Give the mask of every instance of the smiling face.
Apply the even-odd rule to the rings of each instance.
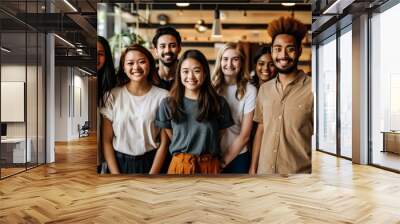
[[[168,67],[172,66],[173,64],[177,62],[178,54],[179,54],[181,49],[176,39],[173,35],[166,34],[161,36],[157,39],[156,53],[161,63]]]
[[[221,58],[221,68],[224,75],[225,76],[231,76],[236,78],[239,73],[241,69],[242,64],[241,63],[240,53],[235,49],[226,49]]]
[[[185,88],[186,89],[192,91],[199,91],[204,81],[204,69],[200,62],[192,58],[186,58],[182,63],[180,70],[181,81]]]
[[[255,68],[256,74],[261,82],[265,82],[275,77],[276,73],[276,68],[273,62],[272,57],[270,53],[265,53],[267,54],[264,54],[257,60],[256,69]]]
[[[297,69],[298,59],[301,53],[301,48],[296,46],[296,40],[294,36],[286,34],[280,34],[275,37],[272,48],[272,58],[275,65],[279,73],[284,74],[288,74],[292,72]]]
[[[140,82],[146,80],[150,70],[150,64],[148,59],[144,54],[139,51],[135,50],[131,50],[126,53],[124,63],[124,71],[128,77],[131,81]]]
[[[105,50],[102,44],[98,41],[97,42],[97,65],[96,67],[98,72],[103,66],[104,66],[106,58],[105,57]]]

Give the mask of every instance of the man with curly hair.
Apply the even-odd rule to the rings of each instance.
[[[307,31],[306,26],[294,18],[282,17],[271,22],[268,28],[268,32],[272,39],[272,44],[271,48],[273,61],[279,74],[275,78],[261,85],[257,98],[254,119],[258,124],[253,146],[252,162],[249,172],[251,174],[264,174],[277,173],[281,174],[302,173],[311,173],[311,139],[313,131],[313,95],[311,89],[311,78],[298,69],[298,63],[302,50],[301,42]]]

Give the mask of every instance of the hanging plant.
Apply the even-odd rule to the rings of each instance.
[[[115,65],[118,66],[121,53],[125,48],[135,43],[142,45],[145,45],[146,42],[144,40],[141,36],[134,33],[125,32],[121,32],[121,33],[116,34],[109,39],[109,42],[112,53],[114,57]]]

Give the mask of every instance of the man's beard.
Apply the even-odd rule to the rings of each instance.
[[[284,69],[279,68],[276,64],[277,64],[276,62],[275,66],[278,72],[279,73],[284,75],[289,74],[296,70],[297,70],[298,58],[294,60],[290,58],[287,59],[289,64],[292,63],[292,65],[291,66]]]
[[[177,58],[175,54],[171,53],[163,53],[162,55],[161,53],[161,57],[160,60],[162,64],[168,67],[172,67],[177,61]],[[163,58],[167,55],[170,55],[172,59],[170,62],[167,62],[162,59]]]

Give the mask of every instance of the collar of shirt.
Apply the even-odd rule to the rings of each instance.
[[[298,82],[302,83],[304,85],[306,79],[305,78],[306,75],[305,74],[303,70],[298,70],[297,73],[296,78],[289,83],[288,86],[291,85],[293,85],[297,83]],[[275,83],[276,85],[281,84],[279,80],[279,75],[280,77],[279,73],[275,78]]]
[[[297,84],[302,84],[300,85],[304,86],[306,80],[306,76],[304,72],[302,70],[298,70],[297,74],[295,79],[290,82],[287,86],[283,92],[283,90],[281,82],[279,80],[279,76],[278,74],[276,78],[275,76],[275,87],[282,99],[280,100],[283,100],[289,93],[293,88]]]
[[[175,78],[173,74],[169,79],[165,79],[165,77],[160,75],[159,68],[159,66],[156,67],[156,72],[158,76],[161,81],[170,81],[175,80],[173,79]]]

